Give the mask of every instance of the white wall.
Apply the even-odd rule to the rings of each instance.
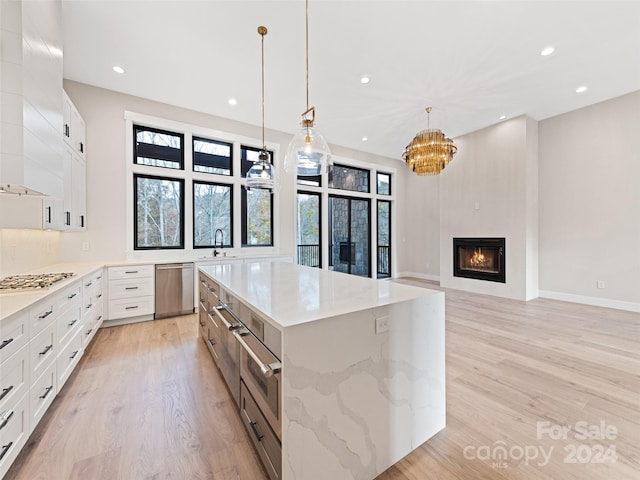
[[[522,116],[456,139],[458,154],[440,175],[440,285],[447,287],[523,300],[537,297],[537,242],[535,238],[538,223],[535,193],[537,189],[536,147],[538,142],[537,123],[529,118]],[[453,237],[502,237],[506,238],[505,253],[506,283],[490,282],[453,276],[453,250],[452,241]]]
[[[540,122],[540,148],[539,155],[540,177],[540,289],[544,296],[597,303],[599,299],[610,299],[623,308],[635,306],[640,312],[640,152],[638,148],[638,136],[640,132],[640,91],[581,109]],[[604,280],[606,289],[597,289],[597,280]],[[616,307],[609,301],[602,303]]]
[[[126,258],[126,162],[131,162],[125,151],[125,127],[124,112],[129,111],[258,139],[262,136],[260,127],[242,123],[83,84],[65,80],[64,88],[85,120],[87,127],[87,228],[86,232],[63,235],[61,245],[63,260],[73,261],[96,260],[122,260]],[[282,165],[291,135],[267,129],[264,136],[268,142],[280,143],[280,156],[276,165],[280,177],[279,230],[274,233],[280,244],[276,246],[277,253],[294,256],[295,206],[295,177],[283,171]],[[332,145],[333,155],[376,164],[397,167],[398,161]],[[89,241],[89,251],[83,251],[82,244]]]
[[[60,232],[29,229],[0,229],[0,278],[7,276],[29,272],[48,265],[58,263],[60,258]]]

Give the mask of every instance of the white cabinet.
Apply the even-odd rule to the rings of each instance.
[[[64,106],[63,110],[65,121],[63,132],[65,144],[63,168],[64,186],[64,192],[62,222],[62,230],[84,230],[86,225],[86,156],[85,123],[67,94],[64,93]]]
[[[82,343],[83,347],[87,345],[95,335],[103,321],[103,269],[86,278],[83,282],[83,292],[82,296],[83,300],[82,317]]]
[[[139,265],[112,267],[108,269],[109,282],[108,293],[108,319],[110,320],[153,315],[155,306],[154,299],[155,273],[154,265]]]
[[[86,346],[102,323],[103,281],[104,269],[100,269],[46,297],[27,309],[0,320],[0,479],[5,474],[82,357]]]

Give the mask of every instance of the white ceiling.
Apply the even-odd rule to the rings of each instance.
[[[355,1],[309,0],[310,105],[316,105],[317,127],[329,142],[398,159],[415,132],[428,127],[424,107],[432,105],[431,124],[453,138],[499,122],[499,115],[512,117],[524,114],[540,120],[640,89],[640,1]],[[260,126],[260,37],[256,28],[263,24],[270,30],[265,39],[265,127],[291,133],[297,130],[301,114],[305,109],[305,0],[267,1],[63,0],[64,62],[65,78]],[[554,45],[555,53],[545,58],[538,54],[546,45]],[[363,73],[371,77],[369,85],[359,84]],[[115,64],[127,71],[122,76],[112,71]],[[579,95],[574,90],[582,84],[589,89]],[[238,99],[235,108],[228,104],[229,97]]]

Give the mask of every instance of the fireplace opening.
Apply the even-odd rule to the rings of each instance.
[[[454,276],[505,283],[505,238],[453,238]]]

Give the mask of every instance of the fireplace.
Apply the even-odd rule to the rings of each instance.
[[[453,238],[453,272],[455,277],[460,277],[505,283],[505,238]]]

